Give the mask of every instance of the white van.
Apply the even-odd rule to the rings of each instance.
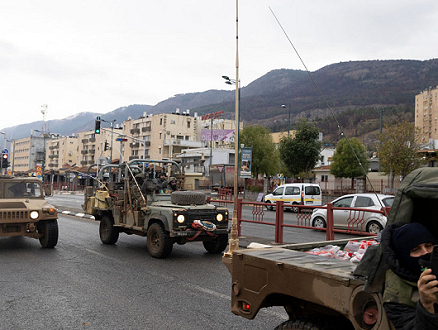
[[[264,202],[274,204],[270,206],[267,205],[266,208],[272,210],[274,209],[276,201],[280,200],[284,201],[284,207],[292,208],[292,211],[298,213],[299,209],[296,205],[318,206],[322,206],[322,193],[319,184],[299,183],[292,183],[290,184],[285,184],[278,187],[270,194],[267,194],[264,198]]]

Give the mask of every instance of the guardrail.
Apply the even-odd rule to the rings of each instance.
[[[326,241],[334,240],[334,233],[351,234],[369,236],[377,236],[366,231],[365,222],[365,213],[379,213],[387,216],[391,208],[384,208],[380,210],[374,210],[362,208],[333,207],[333,203],[329,203],[325,206],[310,206],[296,205],[299,209],[297,216],[296,224],[284,223],[284,212],[285,206],[284,201],[277,201],[275,205],[275,221],[264,220],[265,208],[273,205],[269,203],[255,202],[245,202],[241,199],[237,199],[237,222],[238,236],[241,237],[241,223],[253,223],[262,225],[275,226],[275,243],[283,244],[283,232],[285,227],[312,229],[326,231]],[[335,229],[333,219],[333,210],[346,210],[350,211],[347,220],[347,229]],[[313,209],[327,209],[326,222],[326,227],[324,228],[314,226],[310,223]],[[242,219],[242,213],[243,206],[252,206],[252,219]],[[233,204],[233,201],[225,200],[210,200],[210,202],[215,202],[221,205]],[[289,208],[291,206],[285,205]]]

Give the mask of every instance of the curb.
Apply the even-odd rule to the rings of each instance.
[[[88,219],[95,220],[95,217],[93,216],[82,213],[78,213],[70,211],[66,211],[58,210],[58,213],[65,215],[77,217],[82,218]]]

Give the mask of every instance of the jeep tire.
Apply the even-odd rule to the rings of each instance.
[[[57,245],[58,239],[58,224],[56,219],[52,220],[47,220],[41,221],[37,223],[37,229],[40,234],[43,236],[39,238],[40,243],[43,248],[52,248]]]
[[[118,239],[119,235],[119,230],[115,227],[114,226],[114,222],[113,218],[107,215],[104,215],[100,221],[99,229],[99,233],[101,241],[105,244],[112,245],[116,243]]]
[[[206,204],[206,196],[204,192],[188,191],[176,191],[171,194],[171,202],[172,204],[181,205],[201,205]]]
[[[157,258],[165,258],[171,253],[173,246],[173,241],[168,234],[161,225],[157,223],[153,223],[148,229],[147,234],[147,248],[152,257]]]
[[[207,240],[203,241],[203,245],[206,250],[210,253],[219,253],[223,252],[226,248],[228,243],[228,235],[226,234],[221,234],[216,237],[210,240]]]

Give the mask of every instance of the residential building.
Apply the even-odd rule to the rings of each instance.
[[[111,150],[105,150],[105,141],[111,147],[111,133],[106,130],[101,130],[100,134],[95,134],[94,130],[92,131],[78,132],[77,143],[77,152],[76,165],[81,167],[84,166],[89,166],[93,164],[98,163],[100,158],[106,158],[110,161],[111,154]],[[119,154],[112,152],[112,158],[119,158]]]
[[[50,139],[46,141],[46,164],[45,169],[56,170],[63,167],[67,165],[71,166],[76,165],[78,154],[78,149],[77,144],[78,138],[73,136],[71,137],[65,137],[57,136]]]
[[[10,161],[12,172],[19,173],[24,173],[35,172],[38,164],[42,165],[44,158],[44,144],[47,138],[40,136],[35,136],[31,135],[31,136],[11,141],[12,146],[10,156]]]
[[[434,88],[430,87],[421,92],[415,96],[415,127],[419,128],[421,137],[420,142],[430,144],[430,149],[434,149],[438,148],[438,143],[435,141],[438,141],[438,86]]]
[[[123,147],[123,160],[128,161],[134,159],[174,159],[175,155],[181,153],[182,149],[203,147],[200,141],[200,133],[199,118],[191,116],[188,112],[182,113],[177,112],[170,114],[166,113],[151,115],[145,115],[137,119],[129,119],[123,122],[123,134],[130,137]]]

